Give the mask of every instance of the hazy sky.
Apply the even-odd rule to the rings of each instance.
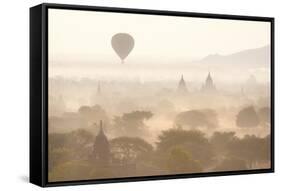
[[[264,69],[267,72],[256,72],[243,70],[243,76],[239,67],[234,74],[234,68],[227,67],[228,72],[226,72],[221,68],[206,67],[203,65],[191,65],[189,61],[202,58],[211,54],[220,54],[225,55],[235,53],[243,50],[262,47],[270,44],[270,22],[245,21],[182,17],[116,13],[54,9],[49,9],[49,76],[55,76],[76,77],[80,78],[87,77],[102,80],[112,80],[121,79],[125,80],[138,78],[144,81],[170,79],[178,80],[183,73],[187,81],[201,80],[205,79],[208,71],[212,71],[216,80],[220,79],[223,81],[236,79],[239,75],[242,80],[247,78],[251,74],[267,78],[269,73],[269,68]],[[117,33],[129,33],[134,39],[135,45],[132,51],[125,60],[125,64],[121,64],[120,59],[111,46],[111,37]],[[234,76],[229,75],[231,70]],[[181,68],[175,66],[181,64]]]
[[[88,11],[49,9],[49,56],[50,66],[65,65],[70,72],[69,67],[74,65],[81,68],[80,73],[90,72],[81,69],[88,64],[98,69],[98,65],[104,66],[109,65],[106,69],[107,74],[111,75],[115,75],[117,69],[124,67],[124,71],[134,73],[134,65],[140,65],[144,63],[155,64],[163,64],[172,66],[176,62],[184,63],[194,59],[202,58],[211,54],[229,54],[241,51],[246,49],[257,48],[270,44],[270,22],[264,22],[246,21],[199,18],[167,16],[144,15],[136,14],[112,13]],[[129,33],[135,39],[135,45],[133,50],[125,60],[125,66],[119,66],[121,61],[114,51],[111,46],[111,38],[115,33]],[[52,70],[49,75],[62,73],[67,75],[67,71]],[[100,74],[103,72],[95,70]],[[111,68],[112,72],[107,69]],[[145,74],[148,70],[143,72]],[[153,70],[151,74],[154,75]],[[132,67],[131,69],[126,67]],[[74,73],[73,71],[68,73]]]

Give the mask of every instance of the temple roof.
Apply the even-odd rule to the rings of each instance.
[[[108,142],[106,135],[105,136],[104,131],[102,125],[102,121],[100,121],[100,127],[98,135],[96,137],[95,145],[97,141],[103,141]]]
[[[205,84],[203,84],[201,90],[205,92],[210,92],[208,93],[212,92],[215,92],[216,90],[216,88],[213,82],[213,80],[211,76],[210,72],[209,72],[205,82]]]
[[[102,125],[102,121],[100,121],[100,129],[98,135],[96,137],[94,144],[94,152],[97,154],[105,153],[109,152],[109,142],[105,134],[104,135],[104,131]]]
[[[212,78],[210,73],[209,71],[206,81],[212,81]]]
[[[181,75],[181,79],[180,80],[179,85],[185,85],[183,86],[187,85],[185,83],[185,79],[184,81],[183,75]]]

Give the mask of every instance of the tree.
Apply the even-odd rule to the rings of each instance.
[[[231,142],[228,147],[229,151],[229,156],[232,157],[239,158],[245,160],[247,163],[248,168],[256,168],[257,164],[258,166],[260,162],[266,162],[270,160],[270,140],[269,136],[268,136],[264,138],[257,137],[254,135],[247,135],[242,138],[238,139],[237,139]]]
[[[48,136],[48,148],[51,149],[61,148],[65,147],[65,143],[67,139],[67,133],[50,133]]]
[[[89,132],[83,129],[79,129],[68,133],[52,133],[48,135],[49,165],[50,169],[58,165],[69,161],[76,160],[83,160],[88,159],[92,144],[94,139],[93,135]]]
[[[248,169],[245,161],[241,159],[233,157],[229,158],[224,159],[221,163],[220,163],[216,166],[214,170],[217,171],[231,171],[242,170],[246,170]]]
[[[78,113],[87,118],[93,117],[92,116],[92,111],[90,106],[82,106],[78,109]]]
[[[178,147],[179,148],[173,148],[170,153],[168,159],[167,164],[168,170],[169,172],[178,174],[183,173],[193,173],[200,172],[202,171],[202,167],[201,167],[199,162],[192,159],[191,155],[186,152],[182,149]]]
[[[186,126],[193,128],[202,127],[208,127],[213,128],[218,126],[218,124],[217,115],[215,111],[210,109],[205,109],[203,110],[191,110],[179,113],[176,117],[175,122],[175,123],[179,125]]]
[[[228,154],[229,150],[228,145],[232,143],[234,141],[238,139],[235,135],[235,132],[214,132],[210,139],[210,143],[211,143],[217,156],[219,156],[216,158],[220,158],[223,157]]]
[[[144,127],[145,127],[144,120],[146,120],[150,119],[153,115],[150,111],[134,111],[129,113],[125,113],[120,117],[115,117],[114,120],[114,126],[117,134],[122,135],[131,136],[135,136],[139,134],[143,134],[145,132]]]
[[[81,147],[85,146],[92,143],[94,139],[93,135],[88,131],[84,129],[77,129],[77,130],[70,132],[68,136],[68,142],[69,147],[74,148],[81,149]]]
[[[82,106],[78,109],[78,113],[80,117],[83,122],[86,122],[86,124],[95,124],[99,122],[101,120],[106,124],[108,124],[108,117],[104,109],[99,105],[98,105],[91,106]]]
[[[262,138],[260,145],[261,149],[260,147],[260,159],[264,161],[269,161],[270,163],[271,159],[271,136],[269,135],[265,136],[267,137]]]
[[[126,120],[141,121],[143,121],[145,119],[149,119],[154,115],[149,111],[133,111],[135,112],[128,113],[124,113],[123,115],[123,119]]]
[[[77,148],[78,150],[90,143],[92,143],[94,139],[93,135],[88,131],[84,129],[77,129],[77,130],[69,132],[70,133],[52,133],[48,135],[49,143],[49,147],[50,149],[63,148],[75,149]]]
[[[249,107],[244,108],[240,111],[239,112],[236,118],[236,125],[240,127],[255,127],[260,123],[259,118],[253,106],[249,106]]]
[[[207,165],[211,162],[212,158],[214,155],[212,147],[208,140],[202,132],[197,130],[191,130],[187,131],[179,128],[175,129],[170,129],[162,132],[158,137],[157,148],[156,152],[160,155],[167,155],[167,153],[171,152],[172,149],[176,147],[180,147],[182,148],[187,152],[191,154],[194,160],[198,160],[199,161],[201,165]]]
[[[146,157],[150,155],[153,150],[153,149],[152,145],[151,145],[144,140],[140,138],[136,137],[117,137],[119,138],[115,138],[110,141],[111,149],[112,154],[115,161],[126,164],[135,162],[142,159],[147,161]]]

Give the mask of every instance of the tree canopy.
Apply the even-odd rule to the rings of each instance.
[[[112,139],[110,142],[112,155],[113,155],[114,160],[118,161],[121,163],[130,163],[144,158],[153,151],[153,147],[143,139],[136,137],[119,137]]]
[[[188,152],[201,163],[205,164],[211,161],[214,154],[212,146],[209,142],[207,138],[205,136],[201,131],[193,130],[189,130],[189,131],[178,128],[174,128],[162,132],[159,136],[158,138],[158,142],[156,143],[157,147],[157,152],[162,153],[166,153],[170,152],[173,148],[177,147],[181,147],[182,148],[186,151]]]
[[[134,136],[144,134],[146,125],[145,127],[144,121],[149,119],[154,115],[149,111],[134,111],[129,113],[125,113],[120,117],[121,116],[116,116],[113,121],[114,123],[114,129],[117,135],[124,136],[124,135],[129,136]]]
[[[170,152],[167,163],[167,165],[169,172],[178,174],[183,173],[193,173],[200,172],[202,171],[202,167],[200,165],[196,160],[192,159],[191,155],[182,149],[178,147],[177,148],[173,148]]]
[[[193,128],[202,127],[207,127],[214,128],[218,126],[218,124],[217,115],[215,111],[210,109],[206,109],[202,110],[191,110],[179,113],[176,117],[175,122],[175,123],[184,127],[186,126],[189,127]]]
[[[259,118],[253,106],[249,106],[249,107],[244,108],[240,111],[239,112],[236,117],[236,125],[240,127],[255,127],[260,123]]]

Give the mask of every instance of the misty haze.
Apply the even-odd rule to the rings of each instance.
[[[270,112],[270,25],[265,22],[174,17],[64,10],[55,10],[49,9],[49,46],[48,149],[48,178],[50,182],[61,181],[180,174],[259,169],[267,169],[271,167]]]

